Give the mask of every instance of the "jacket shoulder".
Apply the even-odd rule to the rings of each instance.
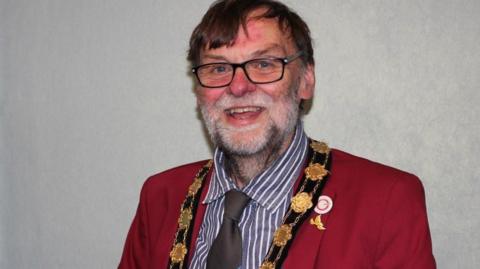
[[[419,180],[415,175],[410,173],[390,166],[366,159],[366,158],[356,156],[346,152],[336,149],[332,149],[332,160],[333,166],[332,170],[335,169],[335,171],[341,174],[348,174],[354,177],[360,177],[364,178],[368,177],[375,178],[382,178],[382,180],[402,179],[405,180]]]
[[[196,162],[190,163],[175,167],[153,175],[148,178],[145,182],[143,186],[143,191],[153,191],[161,189],[168,189],[172,191],[179,190],[185,190],[191,183],[194,179],[197,173],[209,160],[203,160]]]
[[[348,193],[354,196],[359,197],[367,198],[377,202],[385,202],[393,192],[398,193],[402,190],[406,191],[411,196],[422,197],[424,192],[423,186],[419,178],[413,174],[379,163],[338,150],[333,148],[332,152],[331,185],[338,191],[344,193]]]

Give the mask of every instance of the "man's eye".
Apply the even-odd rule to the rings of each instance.
[[[272,62],[270,61],[265,60],[261,60],[256,62],[255,63],[255,68],[261,69],[265,69],[273,67]]]
[[[222,74],[228,71],[228,69],[226,65],[211,65],[213,66],[209,66],[207,70],[208,70],[208,73],[217,74]]]

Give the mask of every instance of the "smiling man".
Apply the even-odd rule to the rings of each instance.
[[[226,0],[214,2],[192,34],[188,59],[196,79],[195,92],[204,123],[216,148],[213,159],[185,165],[157,174],[148,179],[142,189],[139,206],[128,235],[119,268],[263,268],[435,268],[426,213],[423,189],[419,180],[413,175],[330,148],[324,143],[308,138],[304,132],[301,120],[302,102],[313,97],[315,81],[313,51],[308,27],[298,15],[279,2],[264,0]]]
[[[222,149],[229,159],[227,166],[229,175],[240,188],[244,186],[264,170],[287,149],[293,138],[295,127],[299,119],[299,104],[302,99],[310,99],[313,94],[314,81],[313,66],[301,61],[309,55],[298,49],[290,36],[285,36],[285,26],[280,26],[277,19],[266,19],[261,16],[268,10],[261,8],[249,14],[234,40],[224,46],[199,51],[199,55],[191,55],[192,61],[200,64],[193,69],[199,81],[196,93],[205,124],[216,146]]]

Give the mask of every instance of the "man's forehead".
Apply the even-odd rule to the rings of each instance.
[[[265,53],[270,53],[274,52],[287,53],[291,48],[295,46],[290,35],[286,33],[285,29],[280,26],[276,18],[262,18],[253,16],[249,16],[244,26],[240,25],[236,37],[231,43],[221,47],[220,48],[208,49],[208,43],[202,51],[202,56],[213,55],[222,51],[235,50],[245,50],[245,53],[252,54],[253,56]]]
[[[238,45],[242,45],[247,42],[253,42],[267,38],[272,38],[272,35],[283,33],[279,26],[277,19],[255,18],[251,18],[246,21],[245,27],[241,26],[239,27],[236,38],[233,43]]]

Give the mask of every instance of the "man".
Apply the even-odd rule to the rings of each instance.
[[[372,268],[435,268],[427,219],[422,184],[413,175],[329,148],[326,144],[307,138],[300,120],[302,101],[312,99],[315,82],[313,52],[308,27],[298,15],[279,2],[266,0],[222,0],[212,5],[192,34],[188,59],[192,64],[197,83],[195,92],[204,123],[216,147],[213,160],[184,165],[153,176],[146,181],[142,190],[138,210],[129,232],[119,268]]]

